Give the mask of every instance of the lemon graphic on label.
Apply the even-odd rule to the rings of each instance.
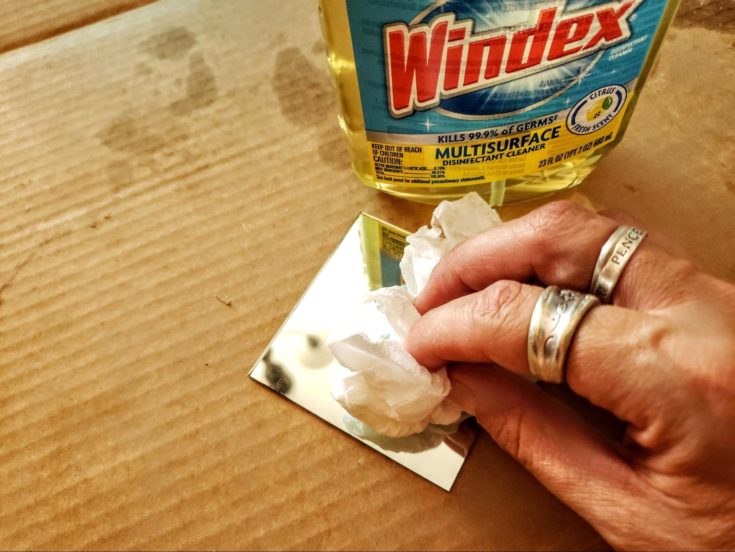
[[[583,135],[598,131],[615,119],[617,115],[621,112],[626,104],[627,90],[624,86],[612,84],[597,89],[580,98],[578,102],[569,111],[566,118],[567,129],[574,135]]]
[[[592,121],[598,118],[606,111],[612,106],[613,100],[612,96],[606,96],[600,100],[587,111],[586,117],[587,121]]]

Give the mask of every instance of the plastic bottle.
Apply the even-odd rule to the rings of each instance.
[[[432,203],[476,191],[495,205],[544,195],[579,184],[622,137],[663,36],[675,12],[679,1],[653,0],[319,0],[323,31],[328,47],[328,60],[340,98],[340,124],[348,139],[354,170],[363,183],[401,197]]]

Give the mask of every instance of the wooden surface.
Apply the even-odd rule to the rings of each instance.
[[[78,28],[50,40],[36,41],[32,29],[5,43],[29,44],[1,55],[0,140],[0,481],[0,549],[389,548],[600,549],[603,540],[484,437],[479,440],[452,493],[443,492],[247,379],[247,371],[360,209],[412,229],[427,220],[430,209],[388,197],[356,184],[339,130],[313,1],[282,2],[169,0]],[[689,19],[673,27],[623,143],[578,190],[565,195],[588,205],[628,210],[652,230],[665,233],[715,274],[735,280],[735,183],[732,177],[735,119],[730,95],[735,82],[735,53],[731,32]],[[506,218],[529,210],[533,204],[503,209]]]

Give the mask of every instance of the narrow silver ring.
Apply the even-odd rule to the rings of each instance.
[[[542,292],[537,301],[530,321],[527,345],[529,368],[532,375],[538,379],[549,382],[560,383],[564,382],[567,354],[575,333],[582,319],[591,308],[601,303],[595,295],[585,294],[570,290],[562,290],[556,286],[549,286]]]
[[[598,297],[602,303],[610,303],[616,285],[625,267],[635,252],[647,235],[646,231],[630,226],[622,225],[615,230],[602,247],[596,263],[590,287],[590,293]]]

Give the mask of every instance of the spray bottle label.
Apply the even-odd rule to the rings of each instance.
[[[371,147],[373,176],[381,181],[408,186],[447,187],[535,174],[590,153],[616,138],[626,110],[631,105],[636,84],[666,6],[666,0],[422,0],[346,0],[367,137]]]

